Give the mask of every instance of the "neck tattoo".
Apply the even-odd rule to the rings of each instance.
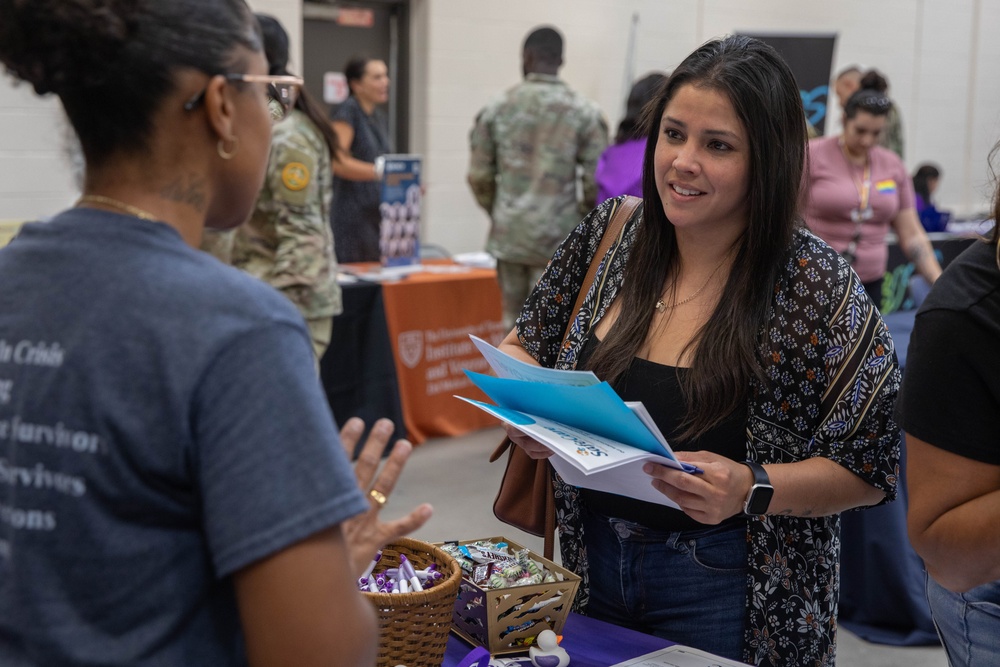
[[[158,217],[142,209],[113,198],[101,195],[97,195],[92,194],[80,197],[75,206],[88,203],[103,205],[118,209],[140,219],[148,221],[157,221]]]

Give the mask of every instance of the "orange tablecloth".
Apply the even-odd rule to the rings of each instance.
[[[383,282],[382,290],[387,328],[394,358],[406,432],[416,445],[430,437],[458,435],[498,423],[493,417],[453,397],[458,395],[487,400],[464,376],[463,369],[488,372],[488,365],[469,339],[469,334],[473,334],[495,345],[506,335],[502,322],[500,295],[495,270],[469,268],[451,264],[428,264],[428,270],[410,274],[400,280]]]

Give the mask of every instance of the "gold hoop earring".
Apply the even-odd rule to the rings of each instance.
[[[224,139],[220,139],[217,145],[217,152],[220,157],[225,160],[230,160],[236,155],[239,145],[238,137],[233,137],[228,140]],[[226,141],[232,141],[233,146],[232,150],[226,150],[225,145]]]

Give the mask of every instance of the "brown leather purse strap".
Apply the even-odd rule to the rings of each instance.
[[[564,343],[569,335],[573,323],[578,316],[588,292],[595,281],[598,268],[614,243],[620,241],[626,224],[632,217],[643,200],[639,197],[627,196],[620,202],[615,202],[609,221],[598,247],[591,261],[586,275],[579,291],[563,339]],[[550,492],[545,495],[545,526],[543,548],[543,556],[551,561],[554,554],[554,541],[556,526],[556,512],[554,494]]]
[[[574,305],[564,336],[565,341],[588,293],[595,280],[599,266],[614,243],[621,240],[625,225],[632,217],[642,202],[642,198],[627,196],[620,202],[615,202],[609,221],[596,252],[592,259]],[[544,499],[545,526],[544,530],[543,555],[549,560],[553,559],[556,524],[555,518],[556,512],[554,494],[550,488]],[[500,458],[513,444],[509,438],[504,438],[503,442],[499,445],[488,460],[492,462]],[[546,465],[543,460],[540,465]]]
[[[620,239],[626,222],[631,219],[643,200],[639,197],[627,196],[620,202],[615,202],[608,225],[605,230],[598,248],[589,266],[588,270],[576,299],[573,310],[565,331],[563,341],[565,341],[570,332],[573,322],[578,315],[587,294],[595,279],[598,268],[602,260],[609,250],[614,242]],[[491,463],[501,458],[512,444],[507,438],[494,450],[489,459]]]
[[[563,343],[569,335],[573,323],[579,314],[585,299],[594,281],[601,262],[611,247],[622,235],[626,222],[630,220],[643,200],[639,197],[627,196],[620,203],[616,201],[608,224],[596,252],[592,259],[585,277],[578,294],[564,335]]]

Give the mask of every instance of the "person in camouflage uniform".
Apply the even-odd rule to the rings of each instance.
[[[333,316],[342,312],[341,290],[336,280],[337,272],[332,231],[328,223],[332,190],[331,149],[336,140],[322,112],[305,90],[301,90],[288,117],[273,127],[267,175],[250,219],[234,232],[229,263],[267,282],[285,294],[300,310],[309,328],[317,361],[330,342]],[[274,18],[257,14],[263,33],[271,74],[287,74],[287,36]]]
[[[328,223],[332,182],[329,150],[311,120],[301,111],[293,109],[288,118],[274,127],[267,175],[251,218],[235,232],[231,253],[232,264],[264,280],[284,293],[299,309],[309,326],[317,358],[321,357],[330,339],[333,316],[342,312],[341,293],[337,283],[332,232]]]
[[[549,26],[533,30],[526,39],[522,51],[524,80],[479,112],[470,136],[471,156],[468,181],[478,203],[490,215],[492,223],[486,250],[497,259],[497,273],[501,289],[505,326],[512,328],[520,309],[558,245],[596,203],[597,188],[593,177],[597,162],[608,143],[608,126],[597,106],[570,89],[556,74],[562,63],[563,40],[559,32]],[[582,170],[582,200],[577,197],[577,168]]]

